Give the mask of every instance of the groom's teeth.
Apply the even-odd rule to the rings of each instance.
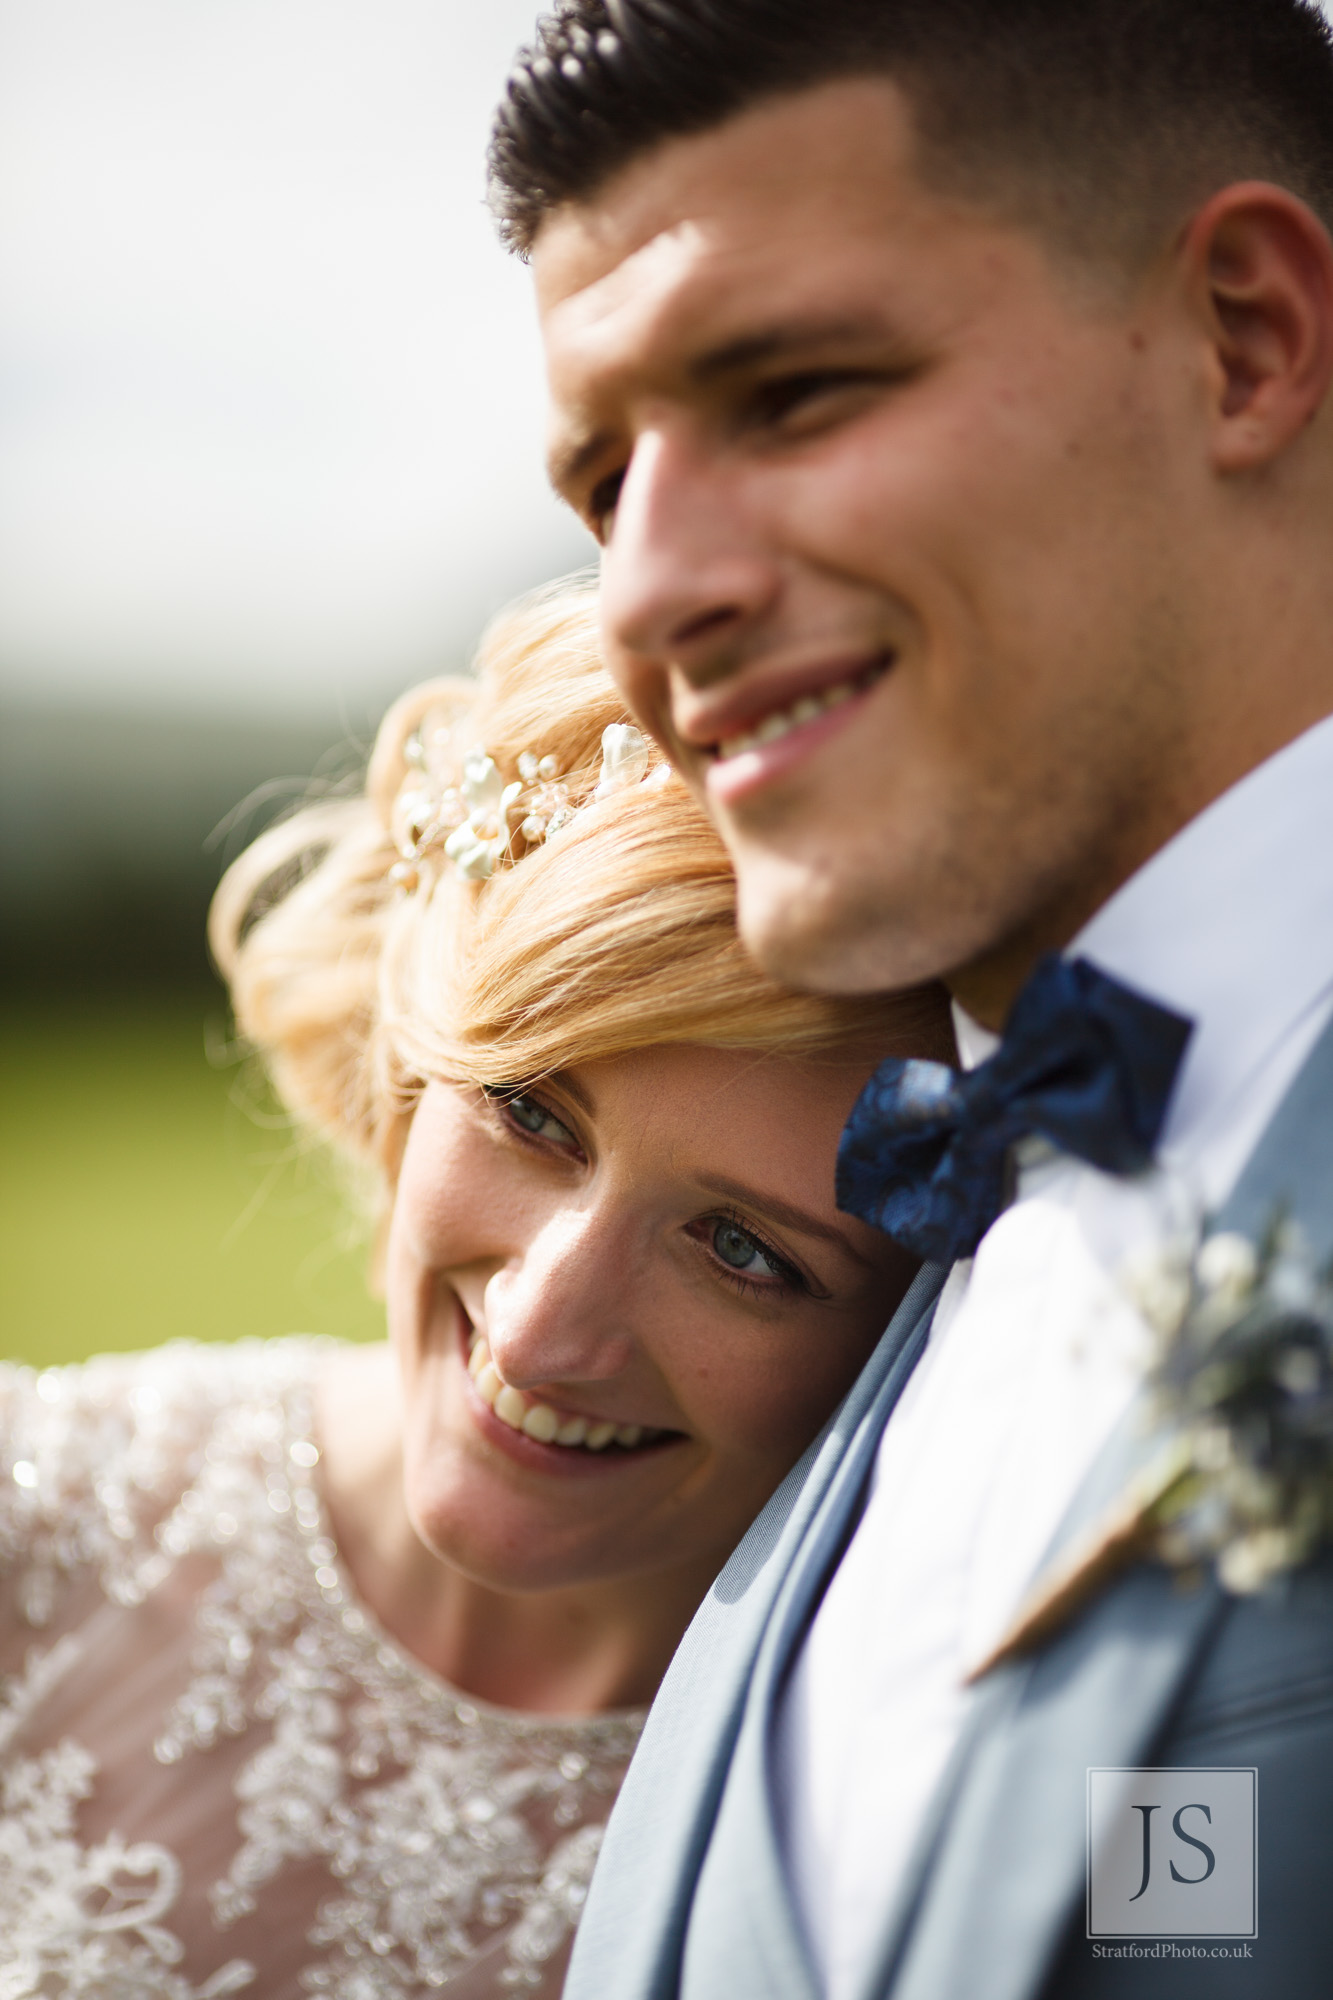
[[[846,701],[880,675],[877,667],[868,675],[861,673],[818,694],[801,697],[788,708],[772,712],[750,732],[720,741],[717,748],[718,759],[724,760],[779,740],[788,733],[812,721],[824,712]]]
[[[473,1338],[467,1366],[481,1398],[506,1425],[541,1443],[600,1451],[613,1441],[623,1449],[630,1450],[656,1435],[635,1424],[618,1425],[604,1420],[594,1423],[581,1416],[563,1418],[558,1411],[540,1402],[530,1402],[524,1394],[504,1382],[490,1357],[489,1347],[484,1335]]]

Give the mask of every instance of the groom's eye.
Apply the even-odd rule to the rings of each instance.
[[[609,533],[625,476],[624,469],[603,477],[592,490],[587,500],[587,514],[592,529],[603,541]]]
[[[808,414],[814,420],[824,413],[824,406],[831,403],[833,412],[840,406],[838,400],[873,393],[884,386],[885,375],[863,368],[826,368],[804,370],[759,383],[751,395],[751,416],[758,424],[780,426],[789,419],[798,420]]]

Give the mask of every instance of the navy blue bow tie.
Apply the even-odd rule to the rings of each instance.
[[[1151,1162],[1177,1072],[1193,1023],[1121,985],[1088,962],[1050,955],[1042,959],[1013,1006],[1000,1048],[970,1073],[930,1061],[890,1059],[879,1067],[853,1109],[838,1150],[837,1206],[879,1227],[921,1258],[946,1264],[970,1254],[1005,1205],[1007,1154],[1014,1141],[1034,1133],[1103,1170],[1122,1175],[1144,1170]]]

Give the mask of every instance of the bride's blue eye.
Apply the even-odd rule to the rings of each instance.
[[[731,1268],[746,1275],[787,1279],[791,1274],[767,1254],[757,1239],[733,1222],[722,1220],[715,1225],[712,1235],[712,1247],[721,1260]]]
[[[503,1099],[504,1109],[512,1120],[527,1133],[563,1144],[576,1144],[572,1132],[539,1101],[530,1095],[520,1094]]]

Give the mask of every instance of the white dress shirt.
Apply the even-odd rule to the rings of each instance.
[[[1079,1485],[1143,1380],[1149,1337],[1116,1274],[1169,1228],[1182,1186],[1202,1211],[1220,1204],[1333,1009],[1333,717],[1261,765],[1193,821],[1116,893],[1068,949],[1196,1023],[1168,1112],[1158,1159],[1168,1174],[1125,1182],[1036,1142],[1021,1151],[1016,1200],[947,1281],[926,1350],[883,1435],[865,1513],[812,1625],[778,1715],[775,1773],[788,1875],[826,2000],[846,2000],[880,1934],[924,1814],[963,1723],[966,1671],[1001,1637]],[[993,1050],[996,1039],[959,1012],[959,1047],[969,1068]]]

